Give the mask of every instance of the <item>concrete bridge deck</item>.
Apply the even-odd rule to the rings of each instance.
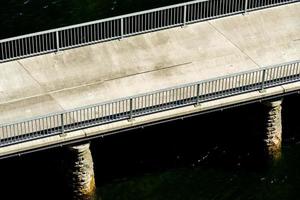
[[[183,28],[174,28],[123,39],[119,41],[112,41],[30,58],[0,64],[0,119],[1,123],[23,120],[32,117],[70,109],[101,102],[134,95],[169,87],[258,68],[264,66],[300,59],[300,2],[268,9],[252,12],[246,15],[239,15],[193,24]]]
[[[136,36],[117,41],[107,42],[40,56],[0,64],[0,122],[4,123],[88,105],[122,97],[129,96],[178,85],[257,68],[268,65],[299,59],[300,55],[300,2],[253,12],[246,15],[238,15],[190,25],[185,28],[175,28]]]

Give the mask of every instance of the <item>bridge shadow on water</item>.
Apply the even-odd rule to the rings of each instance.
[[[282,160],[272,166],[266,164],[262,146],[264,123],[264,107],[260,104],[254,104],[190,118],[166,123],[98,139],[92,141],[92,151],[94,159],[97,191],[103,200],[133,200],[180,199],[184,200],[189,199],[198,200],[207,199],[296,199],[300,194],[300,144],[299,105],[300,95],[285,97],[283,108],[283,155]],[[1,199],[67,199],[66,181],[64,177],[64,164],[65,154],[62,147],[0,161],[1,179]]]

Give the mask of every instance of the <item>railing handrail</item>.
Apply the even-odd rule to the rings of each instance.
[[[83,26],[95,24],[108,21],[124,18],[138,15],[145,14],[157,11],[159,11],[167,9],[179,7],[187,5],[189,5],[201,2],[210,1],[208,0],[195,0],[187,2],[181,3],[180,3],[168,6],[165,6],[147,10],[135,12],[107,18],[85,22],[77,24],[65,26],[57,28],[50,29],[33,33],[26,34],[18,36],[2,39],[1,38],[0,43],[3,42],[11,41],[13,40],[20,39],[28,37],[35,36],[43,34],[52,33],[59,31],[64,30],[75,28]]]
[[[216,0],[195,0],[187,2],[151,9],[122,15],[108,18],[61,27],[33,33],[8,38],[0,40],[0,63],[28,57],[67,49],[109,40],[120,39],[138,34],[179,26],[184,26],[188,24],[224,16],[231,15],[284,4],[297,2],[300,0],[272,0],[262,3],[255,0],[219,0],[220,5],[226,5],[225,10],[216,6]],[[165,21],[160,21],[166,10],[168,14],[176,11],[176,15],[166,16]],[[195,8],[206,5],[204,12],[200,11],[194,12]],[[138,24],[137,20],[145,20],[142,25]],[[153,20],[148,16],[157,16]],[[103,25],[109,28],[98,28]],[[128,28],[124,31],[125,23]],[[140,26],[139,28],[132,28],[132,27]],[[105,36],[102,38],[102,31]],[[97,27],[97,31],[93,30]],[[218,8],[218,10],[213,10]]]
[[[216,77],[199,81],[183,84],[176,86],[164,88],[145,93],[115,99],[102,102],[94,104],[84,106],[72,109],[65,110],[63,111],[55,112],[44,115],[37,116],[29,118],[23,120],[19,120],[11,122],[0,124],[0,127],[7,126],[15,124],[22,123],[34,120],[42,119],[54,116],[68,113],[94,107],[113,103],[121,101],[133,99],[150,95],[158,93],[172,90],[181,88],[195,85],[214,81],[228,78],[235,77],[240,75],[244,75],[269,69],[277,68],[278,67],[287,65],[300,63],[300,59],[296,60],[279,64],[271,65],[254,69],[230,74]]]

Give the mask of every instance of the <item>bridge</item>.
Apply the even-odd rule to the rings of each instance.
[[[266,124],[266,134],[270,136],[266,142],[270,154],[276,154],[281,142],[281,103],[283,96],[300,92],[300,5],[298,0],[198,0],[166,7],[65,27],[7,39],[0,40],[0,122],[0,157],[4,158],[58,146],[74,144],[140,127],[242,105],[262,100],[269,109],[268,119],[270,123]],[[73,152],[88,151],[88,144],[70,147]]]

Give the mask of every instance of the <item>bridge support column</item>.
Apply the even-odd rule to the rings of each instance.
[[[266,123],[264,139],[265,149],[266,155],[273,161],[279,160],[281,156],[282,131],[282,115],[281,117],[282,109],[282,99],[278,100],[276,100],[263,103],[266,107]]]
[[[90,143],[86,143],[80,145],[67,147],[68,155],[68,159],[67,157],[68,162],[67,177],[70,189],[71,189],[70,193],[73,199],[80,200],[92,200],[95,195],[95,187],[94,170],[93,161],[90,149]]]

